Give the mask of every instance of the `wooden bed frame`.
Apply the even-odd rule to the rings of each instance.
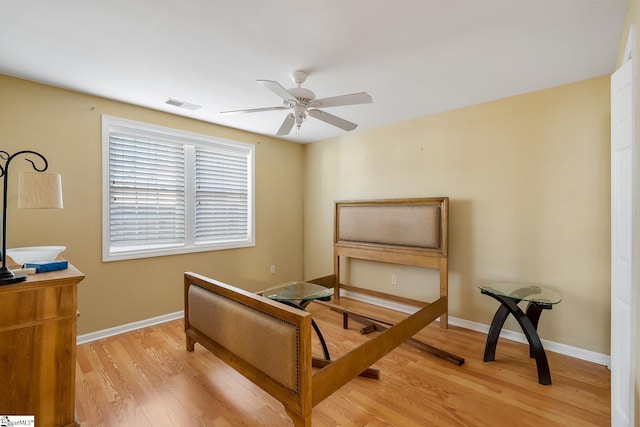
[[[335,303],[340,311],[340,288],[361,292],[402,302],[409,302],[419,307],[418,311],[394,325],[387,324],[379,335],[367,341],[336,360],[328,361],[313,358],[311,347],[311,317],[309,313],[191,272],[184,274],[186,348],[190,351],[199,343],[282,403],[296,427],[311,427],[312,408],[352,379],[364,372],[374,363],[439,317],[441,326],[446,327],[447,303],[447,229],[448,198],[430,198],[374,201],[336,202],[336,226],[334,252],[334,275],[310,281],[316,283],[335,286]],[[430,304],[370,291],[339,283],[340,257],[350,257],[437,269],[440,273],[440,297]],[[410,227],[410,232],[396,232]]]

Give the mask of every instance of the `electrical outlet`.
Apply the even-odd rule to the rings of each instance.
[[[398,283],[397,277],[396,275],[392,275],[391,278],[391,284],[393,285],[397,285]]]
[[[271,274],[275,274],[276,270],[276,266],[275,265],[271,265],[270,268],[270,272]]]

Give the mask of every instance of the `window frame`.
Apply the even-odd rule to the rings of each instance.
[[[104,262],[190,253],[248,247],[255,246],[255,149],[254,145],[186,131],[106,115],[102,115],[102,258]],[[247,222],[248,232],[246,238],[210,243],[195,243],[195,164],[185,157],[185,229],[184,244],[162,247],[152,247],[129,250],[112,250],[110,239],[110,209],[111,205],[110,194],[110,135],[115,132],[135,136],[155,139],[159,142],[166,142],[183,145],[187,156],[191,156],[194,163],[196,147],[216,152],[229,151],[246,151],[248,165],[247,178],[248,193],[247,202]]]

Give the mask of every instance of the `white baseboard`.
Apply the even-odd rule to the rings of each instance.
[[[162,323],[182,318],[184,317],[184,311],[176,312],[91,333],[78,336],[77,341],[78,345]],[[547,350],[610,367],[610,356],[556,342],[541,339],[543,346]],[[416,307],[349,291],[341,290],[341,295],[346,297],[413,315],[417,311]],[[490,326],[484,324],[449,316],[449,324],[487,334]],[[527,344],[527,339],[523,333],[502,329],[500,338],[506,339]]]
[[[83,344],[116,335],[140,329],[162,323],[182,318],[184,317],[184,311],[179,311],[177,312],[171,313],[164,315],[151,318],[140,321],[98,331],[91,333],[78,336],[76,341],[77,345]]]
[[[545,350],[551,351],[609,367],[610,365],[610,356],[603,354],[547,340],[540,339]],[[416,307],[349,291],[341,290],[340,294],[346,297],[402,312],[408,314],[412,314],[418,311]],[[449,316],[449,324],[460,327],[487,334],[489,330],[489,325]],[[523,333],[503,329],[500,334],[500,338],[528,344],[526,337]]]

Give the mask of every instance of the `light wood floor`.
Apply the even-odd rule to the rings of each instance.
[[[403,344],[373,366],[381,370],[381,380],[356,378],[313,409],[314,426],[543,426],[610,426],[610,375],[606,367],[547,351],[553,386],[538,385],[535,361],[529,358],[527,345],[504,340],[499,340],[495,363],[482,363],[486,335],[456,327],[443,330],[433,324],[418,334],[424,341],[465,358],[464,365],[458,366]],[[158,426],[293,426],[282,405],[224,364],[198,344],[194,353],[186,352],[182,320],[178,320],[78,346],[76,401],[77,420],[84,426],[133,427]],[[368,338],[359,333],[360,324],[351,321],[349,330],[342,330],[342,316],[316,303],[308,307],[324,333],[333,357],[339,356]],[[314,354],[321,356],[320,345],[314,342]]]

